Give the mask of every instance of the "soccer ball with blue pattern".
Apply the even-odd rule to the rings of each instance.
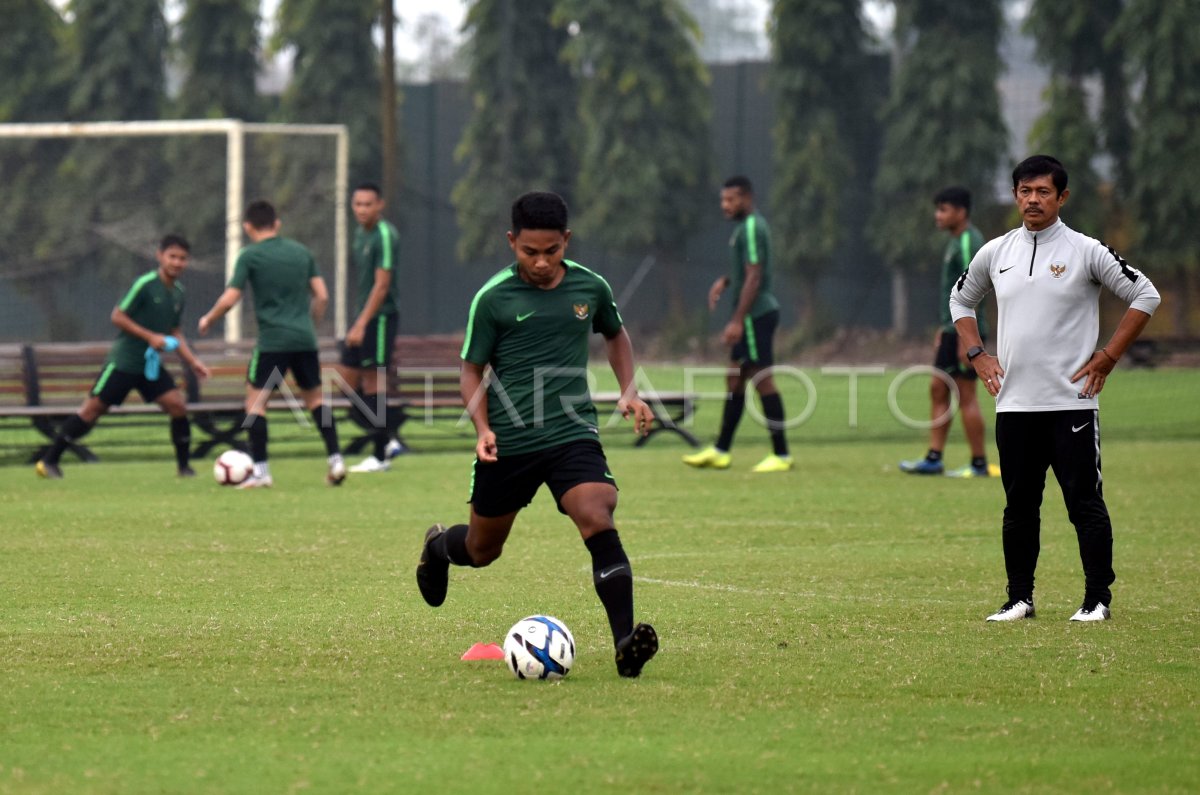
[[[533,615],[520,620],[507,633],[503,647],[506,664],[518,679],[556,680],[566,676],[574,664],[575,654],[575,644],[572,634],[563,622],[551,616]]]

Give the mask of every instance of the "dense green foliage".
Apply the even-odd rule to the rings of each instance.
[[[381,166],[379,129],[380,101],[379,53],[371,34],[379,11],[377,0],[282,0],[279,6],[275,48],[289,48],[293,54],[293,76],[283,96],[279,120],[288,122],[343,123],[349,127],[351,159],[351,181],[378,180]]]
[[[1200,271],[1200,243],[1193,231],[1195,219],[1200,216],[1200,195],[1192,189],[1190,175],[1200,173],[1200,137],[1195,133],[1200,113],[1200,5],[1188,0],[1131,0],[1114,33],[1126,42],[1132,61],[1143,84],[1136,111],[1138,133],[1134,141],[1132,161],[1133,186],[1129,203],[1136,222],[1138,255],[1154,263],[1156,272],[1174,274],[1180,298],[1175,310],[1175,329],[1178,334],[1196,330],[1189,316],[1188,279]]]
[[[551,19],[558,0],[476,0],[469,9],[465,25],[469,36],[470,72],[468,83],[474,109],[456,153],[466,170],[451,194],[459,216],[458,252],[463,259],[491,258],[505,251],[503,232],[509,225],[508,209],[515,196],[531,190],[553,190],[571,202],[578,165],[578,85],[561,52],[569,38],[564,23]]]
[[[776,167],[772,200],[776,267],[794,274],[802,285],[806,326],[815,322],[817,279],[830,270],[844,253],[847,240],[857,227],[869,173],[859,144],[862,130],[870,128],[873,109],[866,89],[868,65],[860,11],[855,5],[833,0],[779,0],[774,5],[771,30],[774,55],[773,84],[778,100],[778,115],[774,130]]]
[[[1006,160],[1008,145],[1005,123],[1000,114],[997,82],[1001,71],[997,50],[1002,18],[999,0],[980,0],[964,3],[941,0],[897,0],[897,36],[903,45],[891,95],[884,110],[884,138],[871,223],[874,243],[891,266],[905,271],[931,267],[938,261],[930,206],[933,195],[946,185],[961,184],[973,192],[977,209],[987,202],[999,165]]]
[[[678,318],[684,310],[679,283],[684,278],[682,246],[708,213],[717,187],[712,182],[708,73],[696,50],[696,28],[678,0],[622,0],[616,3],[563,0],[559,18],[577,23],[579,31],[565,51],[583,77],[580,101],[583,142],[578,190],[580,210],[577,226],[590,240],[639,256],[654,255],[658,260],[669,316]]]
[[[183,118],[234,118],[255,122],[262,116],[262,102],[255,85],[260,47],[257,32],[259,3],[254,0],[188,0],[180,25],[178,49],[182,66],[186,73],[176,105],[176,114]]]

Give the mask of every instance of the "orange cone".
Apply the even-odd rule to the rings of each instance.
[[[504,653],[500,646],[494,643],[475,643],[462,655],[460,659],[465,661],[472,660],[500,660],[504,659]]]

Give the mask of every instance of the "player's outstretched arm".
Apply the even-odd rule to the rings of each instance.
[[[634,377],[635,367],[632,343],[627,331],[622,327],[615,335],[606,339],[606,351],[610,365],[617,379],[621,394],[618,403],[618,408],[624,418],[629,419],[632,413],[635,433],[644,436],[649,433],[654,419],[653,413],[649,407],[638,395]]]
[[[201,336],[206,335],[213,324],[222,317],[240,301],[242,291],[235,287],[227,287],[209,311],[201,317],[198,323],[198,331]]]
[[[182,328],[177,328],[171,331],[178,344],[178,353],[181,360],[200,378],[205,379],[212,375],[208,367],[197,357],[188,344],[182,332]]]

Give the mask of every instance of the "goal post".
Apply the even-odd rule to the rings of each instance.
[[[242,242],[241,220],[245,201],[246,173],[246,136],[256,134],[298,136],[325,136],[334,138],[335,154],[332,225],[334,272],[334,332],[339,337],[344,336],[347,323],[346,304],[348,252],[347,243],[347,207],[349,144],[347,126],[339,124],[250,123],[235,119],[213,119],[209,120],[176,120],[30,123],[0,124],[0,139],[52,139],[200,136],[224,136],[226,140],[225,209],[225,282],[231,277]],[[237,341],[243,338],[240,305],[226,315],[225,336],[226,341]]]

